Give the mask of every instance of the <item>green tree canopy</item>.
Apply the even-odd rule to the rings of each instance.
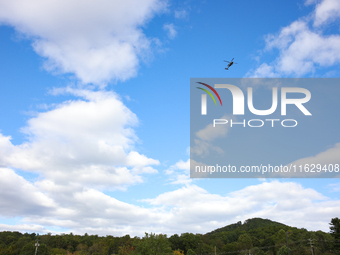
[[[334,250],[340,253],[340,219],[337,217],[331,219],[330,228],[331,235],[333,236],[335,241],[334,246]]]
[[[250,235],[248,234],[244,234],[240,235],[240,236],[238,240],[238,246],[239,250],[246,251],[244,250],[249,250],[253,248],[252,240]]]
[[[151,234],[145,233],[145,237],[144,237],[140,240],[136,240],[135,245],[137,254],[146,255],[161,255],[170,254],[171,252],[171,247],[166,235],[161,234],[157,235],[152,233]]]

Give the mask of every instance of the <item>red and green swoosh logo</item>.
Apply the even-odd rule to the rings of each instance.
[[[211,90],[218,98],[220,102],[220,103],[222,107],[222,102],[220,97],[216,90],[214,88],[207,84],[200,82],[196,82],[198,83],[205,86]],[[202,90],[206,92],[206,93],[210,95],[213,100],[215,104],[216,105],[217,105],[216,101],[214,97],[210,91],[206,89],[199,87],[197,87],[197,88]]]

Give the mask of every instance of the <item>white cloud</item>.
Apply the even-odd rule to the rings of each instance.
[[[185,162],[181,160],[174,165],[179,169],[185,170],[189,170],[190,168],[190,161],[188,160]]]
[[[0,230],[14,230],[48,232],[57,233],[52,229],[70,229],[71,232],[83,234],[86,232],[95,234],[104,235],[109,233],[119,236],[132,233],[142,235],[149,225],[154,232],[155,228],[151,224],[161,224],[164,219],[162,212],[157,209],[147,209],[119,201],[97,190],[85,187],[72,183],[68,185],[58,185],[50,180],[44,180],[31,184],[19,176],[9,169],[0,169],[1,174],[0,187],[0,204],[2,209],[1,214],[2,217],[23,217],[15,226],[9,226],[4,224],[0,224]]]
[[[36,117],[29,119],[26,127],[21,130],[27,134],[29,141],[17,146],[12,145],[9,137],[0,136],[0,164],[7,166],[38,173],[48,179],[60,184],[77,183],[105,189],[123,189],[132,184],[142,182],[140,174],[158,172],[150,166],[159,164],[158,160],[151,159],[134,150],[134,143],[138,140],[133,129],[138,123],[138,119],[119,99],[117,95],[111,92],[93,92],[85,90],[75,90],[68,88],[64,91],[84,98],[80,100],[72,100],[59,104],[52,110],[40,113]]]
[[[265,63],[264,63],[253,72],[248,72],[246,76],[250,76],[254,78],[260,78],[264,77],[269,78],[275,78],[279,76],[278,74],[274,73],[274,67],[269,65]]]
[[[171,166],[164,172],[168,175],[170,175],[170,180],[172,184],[188,184],[192,182],[192,179],[190,179],[190,159],[189,159],[185,162],[181,160],[179,161],[174,165]]]
[[[319,26],[324,24],[327,22],[331,22],[335,20],[340,17],[340,2],[337,0],[323,0],[321,3],[317,4],[315,11],[314,26]]]
[[[31,1],[20,0],[0,1],[0,22],[12,26],[33,41],[32,46],[37,53],[46,59],[45,69],[63,73],[74,73],[77,78],[84,83],[93,83],[104,87],[108,81],[125,80],[136,75],[140,58],[149,51],[151,41],[143,33],[141,28],[157,13],[164,11],[166,7],[165,1],[159,0],[142,0],[138,1],[128,0],[118,0],[114,1],[106,0],[91,1],[73,0],[54,0],[50,1],[36,0]]]
[[[1,216],[10,217],[14,217],[32,215],[36,213],[46,213],[51,212],[55,208],[55,204],[53,200],[44,194],[40,191],[33,185],[27,181],[22,177],[17,175],[12,169],[4,168],[0,168],[0,198]]]
[[[314,26],[310,25],[310,17],[305,17],[300,19],[281,29],[280,33],[273,35],[267,35],[266,42],[265,53],[274,49],[279,49],[279,55],[271,64],[263,63],[254,71],[249,72],[246,76],[255,77],[276,77],[296,75],[301,76],[315,72],[316,69],[336,65],[340,63],[340,34],[324,35],[320,25],[326,25],[327,21],[332,21],[340,17],[340,3],[336,0],[324,0],[317,5],[312,15]]]
[[[32,224],[20,224],[12,225],[4,224],[0,224],[0,230],[9,231],[19,231],[22,233],[47,233],[49,232],[53,234],[59,234],[59,233],[48,229],[40,225]]]
[[[174,165],[170,166],[169,169],[166,170],[166,174],[172,174],[176,171],[174,170],[186,170],[186,171],[190,170],[190,160],[188,160],[185,162],[181,160],[179,161]]]
[[[340,201],[330,199],[312,189],[303,187],[298,183],[273,181],[250,186],[225,195],[213,194],[202,188],[188,183],[179,189],[161,194],[154,198],[142,200],[150,205],[146,208],[123,202],[107,195],[100,191],[73,183],[66,185],[59,185],[50,180],[40,180],[33,184],[29,183],[9,169],[1,169],[2,178],[0,188],[0,202],[2,207],[1,216],[19,216],[24,217],[14,226],[0,224],[0,230],[9,230],[49,232],[56,233],[55,229],[60,229],[79,234],[88,233],[92,234],[121,236],[126,234],[142,236],[146,232],[166,233],[170,234],[187,232],[200,233],[205,233],[222,226],[255,217],[267,218],[293,226],[302,227],[312,230],[319,230],[328,231],[328,221],[340,211]],[[187,168],[188,163],[181,161],[175,166],[182,168]],[[222,189],[219,193],[223,193]]]
[[[166,32],[167,30],[167,34],[170,39],[174,39],[176,37],[177,33],[176,29],[175,28],[174,24],[170,23],[171,24],[164,24],[163,28]]]
[[[155,206],[166,206],[167,211],[170,215],[170,221],[173,229],[176,229],[178,234],[184,231],[204,233],[231,223],[250,218],[257,217],[267,218],[293,226],[302,227],[312,230],[319,230],[328,231],[328,221],[335,215],[340,208],[340,200],[332,201],[314,190],[304,188],[299,184],[292,182],[283,182],[273,181],[247,187],[224,196],[215,194],[211,194],[204,189],[194,185],[189,185],[180,189],[162,194],[153,199],[144,200]]]

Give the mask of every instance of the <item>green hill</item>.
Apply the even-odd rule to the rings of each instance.
[[[225,226],[226,227],[219,228],[208,233],[206,234],[209,235],[213,235],[213,234],[225,231],[232,231],[236,230],[243,231],[248,231],[260,228],[272,227],[277,228],[281,228],[286,229],[290,228],[290,227],[281,223],[269,220],[270,219],[255,218],[254,218],[246,220],[242,225],[242,222],[240,221],[236,223]]]
[[[319,231],[316,232],[289,226],[284,224],[267,219],[257,218],[247,219],[243,224],[239,220],[239,222],[222,227],[209,232],[202,236],[204,243],[208,244],[212,247],[216,246],[221,252],[232,253],[239,251],[237,254],[242,254],[241,250],[245,251],[246,254],[250,250],[257,254],[287,254],[282,250],[286,249],[287,241],[289,242],[289,248],[292,254],[310,254],[311,250],[309,239],[313,239],[315,252],[316,250],[320,254],[329,254],[332,249],[334,241],[330,234]],[[282,249],[281,253],[278,251]]]

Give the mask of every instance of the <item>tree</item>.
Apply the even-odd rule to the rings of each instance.
[[[261,243],[260,243],[259,239],[253,236],[251,236],[253,247],[261,247]]]
[[[225,243],[228,243],[237,242],[238,238],[238,235],[234,232],[228,232],[227,237],[226,235]]]
[[[286,232],[282,229],[280,229],[276,235],[275,241],[276,245],[281,245],[286,244]]]
[[[183,244],[183,248],[185,255],[189,249],[196,250],[199,245],[201,242],[201,237],[192,233],[182,233],[180,237]],[[200,244],[201,245],[203,244]]]
[[[189,249],[186,254],[189,255],[196,255],[196,254],[193,250]]]
[[[236,242],[232,242],[234,243],[229,243],[225,245],[224,246],[222,249],[223,252],[233,252],[238,251],[238,243]]]
[[[62,255],[60,254],[64,255],[62,254],[67,254],[66,250],[58,248],[53,248],[51,251],[51,255]]]
[[[251,252],[253,252],[251,254],[261,255],[265,255],[265,252],[257,247],[256,247],[254,248],[253,248]]]
[[[286,245],[285,245],[281,247],[278,251],[277,255],[287,255],[288,254],[288,250]],[[290,249],[289,250],[290,252]]]
[[[334,249],[335,251],[340,252],[340,219],[337,217],[331,219],[330,228],[331,235],[333,236],[335,241],[334,245]]]
[[[268,247],[270,248],[265,248],[264,251],[271,253],[275,254],[274,253],[275,251],[275,247],[272,247],[276,245],[275,244],[274,240],[270,237],[269,237],[265,239],[261,242],[261,246],[264,247]]]
[[[79,244],[76,248],[76,254],[78,255],[87,254],[88,252],[88,247],[84,244]]]
[[[202,254],[213,254],[214,250],[214,248],[212,246],[205,243],[203,243],[202,248]]]
[[[171,236],[168,240],[170,241],[172,250],[184,250],[184,246],[182,240],[178,235],[179,234],[175,234]]]
[[[339,240],[340,238],[340,220],[337,216],[336,218],[332,218],[330,225],[330,230],[332,231],[330,231],[332,235],[334,238]]]
[[[34,243],[27,243],[22,249],[20,253],[21,255],[28,254],[35,254],[35,250],[36,248]],[[38,246],[38,250],[37,254],[40,255],[49,255],[50,253],[47,246],[44,244],[40,244],[39,248]]]
[[[161,235],[163,234],[156,235],[152,233],[151,234],[145,233],[145,237],[144,237],[140,240],[136,240],[135,247],[136,245],[136,251],[138,254],[145,255],[161,255],[170,254],[171,252],[170,242],[167,239],[166,235]]]
[[[238,246],[239,250],[242,250],[242,253],[247,254],[247,250],[248,250],[252,249],[253,245],[252,246],[252,241],[251,237],[247,234],[244,234],[240,235],[240,236],[238,240]]]
[[[120,245],[118,254],[121,255],[125,255],[129,254],[133,251],[133,247],[128,246],[124,245],[122,246],[121,247]]]

